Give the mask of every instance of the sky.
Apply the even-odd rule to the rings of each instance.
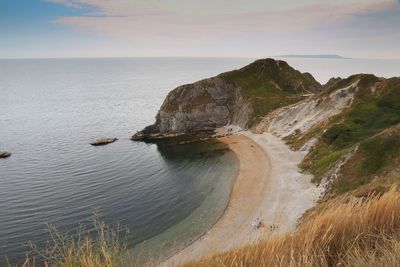
[[[177,56],[188,57],[258,57],[290,54],[338,54],[346,57],[359,58],[371,58],[400,59],[400,0],[227,0],[27,0],[0,0],[0,58],[48,58],[71,57],[169,57]]]

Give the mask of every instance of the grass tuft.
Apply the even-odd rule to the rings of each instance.
[[[86,227],[80,226],[76,234],[65,233],[61,232],[53,225],[48,225],[48,230],[51,238],[43,249],[32,242],[28,244],[32,251],[26,257],[24,263],[18,265],[7,263],[6,267],[35,267],[39,266],[70,267],[117,267],[126,265],[126,257],[127,243],[125,239],[128,235],[127,229],[122,229],[118,226],[116,230],[112,229],[99,219],[98,215],[94,215],[91,227],[95,230],[89,231]]]

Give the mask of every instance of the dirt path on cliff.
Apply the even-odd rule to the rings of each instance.
[[[189,261],[194,261],[236,248],[250,244],[258,240],[267,238],[272,235],[292,230],[295,228],[298,219],[304,211],[313,206],[318,195],[317,189],[310,182],[311,176],[304,175],[299,172],[297,165],[304,155],[299,152],[292,151],[279,139],[269,134],[254,134],[246,132],[241,134],[219,139],[228,145],[237,156],[240,162],[240,169],[231,194],[231,199],[225,212],[220,219],[206,234],[162,264],[160,266],[176,266]],[[258,217],[265,226],[258,229],[253,226]],[[271,230],[269,225],[275,225],[277,229]]]

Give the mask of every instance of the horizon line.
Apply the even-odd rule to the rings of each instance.
[[[167,59],[178,58],[183,58],[208,59],[206,58],[213,59],[253,59],[276,58],[285,58],[285,57],[293,59],[309,59],[340,60],[344,59],[373,60],[400,60],[400,58],[382,58],[344,57],[340,56],[340,58],[316,57],[325,54],[302,54],[301,57],[293,57],[297,54],[286,56],[288,55],[279,55],[257,56],[90,56],[74,57],[76,56],[66,57],[0,57],[0,60],[35,60],[58,59],[132,59],[137,58],[150,59],[163,58]]]

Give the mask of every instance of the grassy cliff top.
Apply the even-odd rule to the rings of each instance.
[[[240,69],[224,73],[217,76],[222,78],[227,82],[233,84],[242,88],[244,96],[250,100],[254,109],[253,115],[249,125],[252,126],[259,122],[266,114],[280,107],[292,104],[303,99],[303,95],[319,92],[322,87],[309,73],[302,73],[290,66],[284,61],[269,58],[258,60]]]

